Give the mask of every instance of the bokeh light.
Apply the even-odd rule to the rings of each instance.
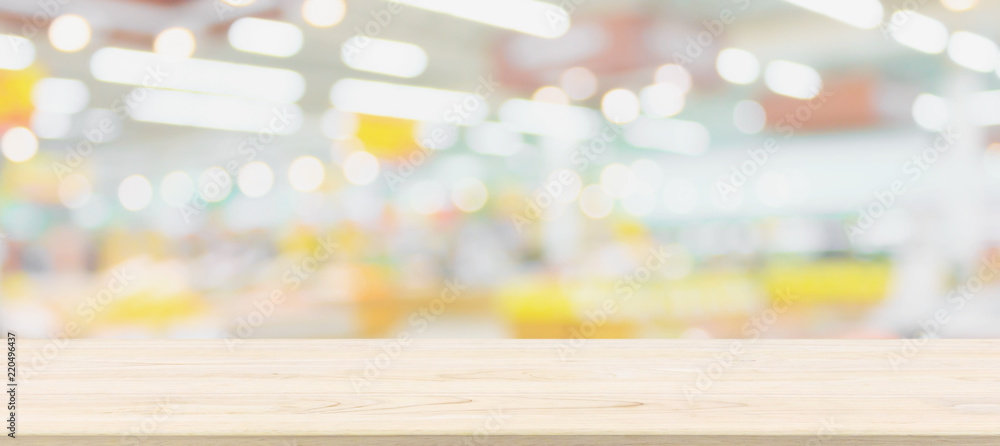
[[[60,78],[44,78],[34,84],[31,91],[31,102],[37,110],[47,112],[69,114],[77,113],[86,108],[90,100],[90,92],[86,84],[80,80]]]
[[[667,83],[659,83],[642,88],[640,95],[642,109],[646,114],[657,117],[670,117],[679,113],[683,110],[685,103],[684,92],[675,85]]]
[[[608,216],[612,212],[614,205],[614,199],[605,192],[604,188],[600,185],[591,185],[584,188],[581,193],[579,201],[580,208],[585,215],[593,219],[600,219]]]
[[[452,203],[459,209],[465,212],[474,212],[482,208],[486,203],[488,196],[488,192],[487,188],[483,182],[476,178],[465,178],[455,183],[452,190]]]
[[[613,198],[624,198],[630,195],[635,189],[635,179],[633,173],[628,167],[621,164],[615,163],[607,166],[602,170],[600,183],[602,188],[607,195]]]
[[[932,131],[940,131],[945,127],[949,119],[949,108],[947,103],[943,98],[929,94],[920,94],[914,101],[912,105],[912,115],[915,122],[922,128]]]
[[[302,7],[302,18],[309,24],[315,27],[324,28],[331,27],[339,23],[344,18],[346,10],[346,5],[344,0],[304,0]]]
[[[722,78],[730,82],[737,84],[749,84],[754,82],[758,78],[760,70],[760,65],[756,57],[751,53],[744,50],[733,48],[728,48],[723,50],[718,54],[716,63],[717,71]]]
[[[811,67],[802,64],[779,60],[768,64],[765,74],[765,81],[769,89],[778,94],[800,99],[810,99],[817,96],[822,88],[822,80],[818,72]]]
[[[291,185],[297,190],[304,192],[309,192],[318,189],[322,184],[325,178],[325,168],[320,160],[311,156],[300,157],[293,161],[289,168],[288,174]]]
[[[377,178],[379,171],[379,160],[369,153],[364,151],[358,151],[347,156],[343,164],[343,172],[348,181],[357,185],[365,185],[371,183]]]
[[[420,0],[365,5],[338,0],[222,0],[214,5],[172,1],[134,2],[112,9],[85,2],[53,9],[3,8],[9,28],[0,37],[0,320],[41,321],[54,332],[72,319],[74,307],[105,286],[108,273],[127,265],[145,270],[80,337],[199,338],[224,336],[299,265],[311,271],[253,337],[391,338],[408,326],[414,309],[438,306],[450,280],[467,288],[419,336],[445,338],[564,338],[589,327],[589,315],[655,255],[670,255],[590,336],[594,338],[737,338],[788,289],[800,298],[767,329],[768,338],[913,337],[920,334],[919,311],[974,275],[977,262],[1000,250],[1000,47],[988,19],[1000,15],[1000,2],[945,0],[910,9],[904,2],[787,0],[723,11],[691,1],[588,2]],[[1000,337],[999,310],[976,300],[939,331],[940,337]],[[983,281],[983,293],[1000,287],[1000,278]],[[315,249],[334,250],[322,262]]]
[[[66,207],[70,209],[78,209],[87,204],[92,194],[92,188],[90,182],[82,174],[74,173],[66,176],[59,182],[58,191],[60,202]]]
[[[359,125],[359,119],[356,114],[335,109],[329,109],[321,116],[321,128],[324,134],[331,139],[340,140],[347,140],[356,136]]]
[[[561,105],[569,105],[570,100],[567,94],[562,90],[557,87],[551,86],[545,86],[538,89],[532,96],[532,100],[536,101]]]
[[[735,126],[740,132],[748,134],[755,134],[761,132],[765,127],[767,120],[766,111],[760,103],[752,100],[744,100],[737,103],[733,112],[733,121]]]
[[[589,69],[582,67],[574,67],[565,71],[560,78],[560,86],[565,93],[571,98],[575,100],[584,100],[590,98],[597,92],[598,84],[598,79]]]
[[[274,175],[272,170],[266,163],[259,161],[255,161],[245,165],[240,171],[237,180],[239,188],[244,195],[252,198],[261,197],[267,194],[271,189],[274,183]]]
[[[185,28],[179,27],[173,27],[161,31],[157,36],[154,42],[154,52],[167,56],[178,58],[185,58],[193,55],[196,47],[196,41],[195,37],[191,31]]]
[[[687,69],[680,65],[674,64],[667,64],[659,67],[654,74],[654,79],[655,83],[672,85],[680,90],[684,95],[692,88],[692,78],[690,73]]]
[[[232,176],[224,169],[216,165],[205,170],[199,177],[197,191],[199,196],[209,203],[220,202],[226,199],[230,194],[234,186]]]
[[[640,102],[638,97],[631,91],[624,89],[615,89],[606,93],[602,100],[601,106],[604,116],[613,123],[620,124],[624,124],[633,121],[639,116],[640,110]]]
[[[419,214],[426,215],[431,215],[437,213],[443,209],[447,199],[445,187],[439,182],[432,180],[422,180],[415,183],[409,190],[409,204],[412,210]]]
[[[118,190],[118,195],[119,201],[124,208],[131,211],[136,211],[144,209],[150,203],[153,193],[152,185],[143,175],[131,175],[123,180],[120,184]]]
[[[966,11],[971,9],[978,5],[979,0],[941,0],[942,5],[946,8],[953,11]]]
[[[86,47],[91,39],[91,27],[86,19],[78,15],[69,14],[60,16],[55,19],[50,23],[48,34],[52,46],[58,50],[66,52],[76,52]]]
[[[28,161],[34,157],[38,150],[39,144],[38,139],[31,130],[23,127],[15,127],[5,131],[0,139],[0,150],[8,160],[17,163]]]

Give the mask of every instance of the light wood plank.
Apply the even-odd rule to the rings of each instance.
[[[1000,340],[929,341],[917,349],[906,348],[908,341],[766,340],[754,341],[589,340],[585,341],[527,340],[416,340],[390,354],[394,340],[247,340],[231,346],[224,341],[128,341],[76,340],[46,353],[47,341],[20,340],[18,354],[22,380],[19,384],[18,435],[27,444],[141,444],[409,444],[607,444],[611,437],[614,444],[883,445],[1000,445]]]

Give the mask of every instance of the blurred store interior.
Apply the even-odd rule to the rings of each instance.
[[[0,8],[0,324],[26,337],[161,338],[377,338],[394,336],[472,338],[808,338],[1000,337],[1000,166],[999,2],[984,0],[717,0],[564,0],[560,3],[525,0],[3,0]]]

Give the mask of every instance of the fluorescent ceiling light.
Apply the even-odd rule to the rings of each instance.
[[[31,129],[39,139],[58,139],[66,137],[70,132],[73,126],[73,115],[64,113],[41,111],[43,110],[35,110],[30,117]]]
[[[727,81],[737,84],[749,84],[755,82],[759,75],[760,67],[757,57],[745,50],[733,48],[728,48],[721,51],[718,55],[716,63],[717,70],[721,77]]]
[[[554,4],[531,0],[395,0],[402,4],[446,14],[502,28],[546,38],[554,38],[565,34],[570,28],[569,14],[566,10]]]
[[[597,111],[583,107],[562,105],[519,99],[510,99],[503,104],[499,110],[499,116],[500,120],[514,130],[522,133],[580,139],[585,139],[596,135],[600,125],[601,119]]]
[[[942,0],[941,2],[944,7],[949,10],[959,12],[966,11],[975,7],[979,2],[979,0]]]
[[[297,26],[284,22],[247,17],[236,20],[230,27],[228,34],[228,39],[232,47],[238,50],[246,52],[281,57],[288,57],[298,53],[301,49],[303,44],[303,34]]]
[[[891,30],[892,37],[901,44],[925,53],[934,54],[941,53],[947,47],[949,34],[947,28],[941,22],[926,16],[910,11],[896,11],[891,17],[887,25]]]
[[[411,78],[422,74],[426,68],[428,61],[427,55],[421,47],[412,44],[380,39],[369,39],[368,44],[363,46],[356,43],[353,37],[342,46],[341,56],[344,63],[353,69],[407,78]]]
[[[301,125],[302,115],[301,109],[296,104],[282,104],[264,103],[241,98],[200,94],[187,92],[151,89],[146,92],[147,98],[128,110],[130,116],[137,121],[256,133],[269,132],[276,134],[291,134],[297,131]]]
[[[626,126],[624,135],[627,142],[638,147],[657,149],[691,155],[700,154],[706,150],[710,142],[710,135],[707,129],[701,124],[696,122],[673,119],[657,119],[643,116]]]
[[[330,93],[331,102],[338,110],[421,121],[445,122],[458,125],[473,125],[483,121],[488,112],[488,105],[474,94],[469,93],[355,79],[342,79],[333,86]]]
[[[822,87],[822,81],[818,72],[812,68],[801,64],[779,60],[769,63],[765,73],[765,83],[774,93],[801,99],[809,99],[817,96]]]
[[[22,37],[13,35],[0,34],[0,69],[13,70],[20,70],[28,67],[35,61],[35,47],[31,41]]]
[[[465,140],[467,144],[474,152],[491,155],[507,156],[516,154],[521,151],[524,146],[523,138],[521,134],[513,131],[505,124],[496,122],[484,122],[475,126],[469,127],[465,133]]]
[[[242,97],[271,102],[290,103],[299,100],[305,92],[305,81],[301,74],[290,70],[238,64],[210,60],[187,58],[181,59],[164,57],[155,53],[107,47],[94,52],[90,64],[91,72],[96,79],[114,83]]]
[[[44,78],[34,84],[31,91],[31,100],[34,107],[38,110],[49,112],[71,114],[76,113],[86,108],[90,98],[89,89],[83,82],[75,79],[51,78]]]
[[[864,29],[873,29],[880,25],[884,16],[884,10],[880,0],[786,0],[787,2],[856,27]]]
[[[672,84],[664,83],[658,83],[643,88],[640,92],[640,101],[642,105],[642,109],[647,115],[658,117],[668,117],[673,116],[681,112],[685,105],[685,96],[682,90]]]
[[[995,43],[988,38],[974,33],[960,31],[953,34],[948,45],[948,56],[958,65],[980,72],[989,72],[998,68],[998,57],[1000,51]]]
[[[911,110],[914,121],[920,126],[931,131],[943,131],[950,118],[948,104],[943,98],[933,95],[927,93],[918,95],[913,104]]]

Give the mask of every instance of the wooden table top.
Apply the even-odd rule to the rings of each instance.
[[[1000,445],[1000,340],[405,340],[177,340],[165,341],[75,340],[65,342],[18,339],[17,434],[25,444],[280,444],[571,444],[912,445],[917,444]]]

